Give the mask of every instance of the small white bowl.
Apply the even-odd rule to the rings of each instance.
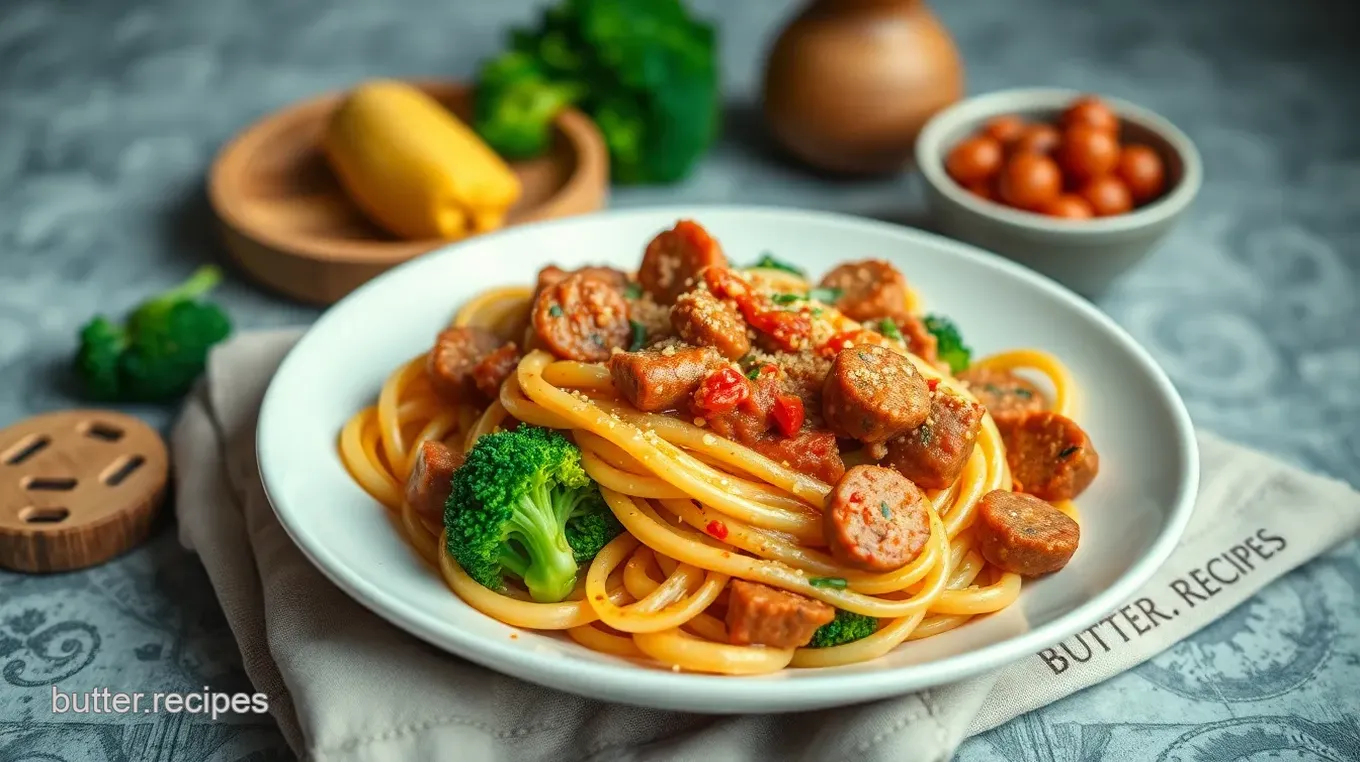
[[[1145,144],[1157,151],[1166,165],[1168,191],[1156,201],[1122,215],[1084,220],[1067,220],[1019,210],[978,197],[950,178],[943,167],[946,154],[959,142],[974,134],[990,118],[1011,113],[1030,121],[1054,122],[1063,109],[1084,92],[1061,89],[1019,89],[995,92],[967,99],[935,115],[920,132],[915,148],[917,164],[926,181],[928,202],[938,229],[946,235],[1006,256],[1061,282],[1089,298],[1101,294],[1115,278],[1149,254],[1178,221],[1198,193],[1202,182],[1202,165],[1198,151],[1186,135],[1167,120],[1146,109],[1118,99],[1100,96],[1116,113],[1121,123],[1121,142]]]

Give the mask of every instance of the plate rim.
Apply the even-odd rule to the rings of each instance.
[[[1179,470],[1184,474],[1161,529],[1145,553],[1108,586],[1068,612],[1034,628],[971,651],[921,663],[849,674],[837,668],[818,669],[794,682],[771,681],[768,676],[745,677],[672,672],[624,664],[592,663],[517,647],[514,640],[490,641],[448,627],[434,616],[391,601],[373,576],[358,576],[295,523],[270,490],[268,431],[287,403],[279,391],[301,349],[352,300],[384,287],[387,281],[451,255],[465,242],[440,248],[379,275],[326,310],[289,349],[269,383],[260,406],[255,441],[257,466],[266,498],[288,537],[314,567],[355,601],[388,622],[446,652],[507,675],[571,693],[640,706],[712,714],[789,712],[845,705],[901,695],[1001,669],[1086,629],[1133,595],[1167,561],[1189,523],[1200,486],[1200,457],[1189,412],[1165,371],[1129,333],[1089,301],[1047,277],[991,252],[924,230],[849,214],[782,206],[696,203],[630,207],[526,224],[480,236],[476,240],[534,234],[541,226],[558,227],[599,224],[601,219],[643,217],[703,219],[709,213],[751,215],[773,221],[810,218],[822,225],[864,229],[887,237],[923,244],[1004,272],[1074,308],[1102,327],[1144,371],[1171,414]]]

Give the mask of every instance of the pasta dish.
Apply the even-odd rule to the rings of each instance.
[[[562,632],[584,647],[668,670],[737,675],[849,664],[877,658],[907,640],[933,637],[1014,603],[1024,580],[1059,571],[1076,552],[1080,533],[1073,501],[1096,478],[1100,459],[1086,432],[1073,419],[1073,381],[1057,358],[1030,348],[974,359],[953,321],[927,312],[904,274],[883,259],[845,261],[816,281],[767,253],[749,266],[732,264],[718,241],[694,221],[682,220],[647,243],[635,274],[601,266],[541,269],[533,286],[494,288],[464,304],[428,350],[391,372],[373,405],[353,415],[339,434],[339,453],[355,482],[389,510],[409,542],[466,604],[513,627]]]

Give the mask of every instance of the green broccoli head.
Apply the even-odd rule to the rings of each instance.
[[[464,464],[455,474],[445,513],[448,550],[470,577],[490,589],[500,589],[506,572],[522,580],[534,599],[543,602],[563,601],[576,585],[578,563],[593,557],[603,545],[606,531],[601,511],[608,512],[597,486],[581,468],[579,450],[558,431],[523,425],[514,430],[482,436],[468,454]]]
[[[545,11],[538,28],[517,30],[511,34],[511,51],[485,65],[479,77],[476,130],[495,150],[512,159],[536,155],[547,148],[551,117],[566,103],[576,103],[595,120],[609,150],[612,180],[622,183],[672,182],[686,175],[719,133],[721,108],[714,28],[691,17],[680,0],[563,0]]]
[[[580,98],[581,88],[573,83],[550,80],[537,60],[522,52],[513,50],[485,63],[480,73],[474,112],[474,129],[497,153],[508,159],[518,159],[536,156],[547,150],[551,139],[553,120],[561,110]]]
[[[878,624],[877,618],[837,609],[833,620],[817,629],[808,646],[816,648],[839,646],[859,640],[873,634],[877,630]]]
[[[201,373],[210,349],[229,335],[232,329],[228,316],[218,305],[198,300],[218,284],[222,274],[216,267],[206,266],[199,269],[184,283],[141,304],[129,315],[125,326],[119,326],[102,316],[97,316],[81,328],[74,368],[88,398],[104,401],[159,402],[182,396]]]
[[[938,340],[938,357],[949,365],[952,373],[957,374],[967,369],[971,361],[971,350],[963,341],[957,326],[949,318],[939,315],[928,315],[924,321],[926,329]]]
[[[567,522],[565,529],[566,538],[578,563],[586,563],[593,559],[603,547],[623,532],[624,528],[596,488],[589,497],[581,502],[572,516]]]

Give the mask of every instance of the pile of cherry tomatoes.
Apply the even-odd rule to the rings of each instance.
[[[1015,208],[1060,218],[1081,219],[1118,215],[1157,200],[1166,190],[1165,166],[1160,155],[1149,146],[1133,143],[1121,144],[1119,119],[1109,106],[1093,95],[1076,99],[1062,113],[1057,124],[1030,123],[1015,115],[998,116],[987,122],[979,132],[957,144],[946,156],[945,169],[954,180],[977,196]]]

